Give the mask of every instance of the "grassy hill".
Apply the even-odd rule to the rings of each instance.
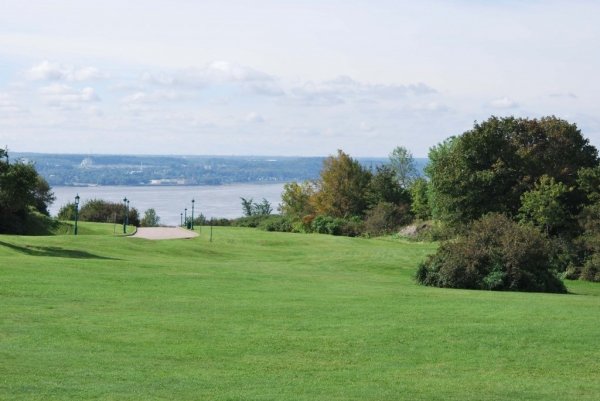
[[[0,399],[21,400],[509,400],[597,400],[600,388],[600,285],[586,282],[569,282],[570,295],[483,292],[429,288],[416,285],[412,278],[417,264],[435,246],[389,239],[364,239],[262,232],[250,229],[216,227],[211,244],[203,227],[201,236],[193,240],[152,241],[108,235],[37,237],[0,236]],[[89,230],[112,235],[113,227],[89,226]]]

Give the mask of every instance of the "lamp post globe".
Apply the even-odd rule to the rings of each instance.
[[[123,220],[123,234],[126,234],[127,218],[128,213],[127,206],[128,201],[126,197],[124,199],[123,198],[125,214]]]
[[[75,198],[75,218],[74,235],[77,235],[78,233],[78,207],[80,199],[80,196],[77,194]]]
[[[191,230],[194,230],[194,207],[195,201],[196,200],[192,199],[192,205],[191,222]]]

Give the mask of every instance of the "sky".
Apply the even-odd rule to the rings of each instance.
[[[537,118],[551,114],[577,124],[592,144],[600,148],[600,42],[600,1],[483,0],[409,1],[364,0],[244,1],[141,0],[29,1],[0,0],[0,145],[17,152],[141,154],[326,156],[340,149],[356,157],[386,156],[397,146],[407,147],[415,157],[425,157],[429,149],[451,135],[458,135],[492,115]]]

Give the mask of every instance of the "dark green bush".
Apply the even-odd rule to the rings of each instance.
[[[82,205],[79,210],[79,220],[83,221],[100,222],[118,222],[122,223],[125,215],[125,207],[122,203],[105,201],[106,200],[93,199]],[[129,224],[136,226],[140,226],[140,220],[138,212],[136,208],[130,206],[128,216]]]
[[[339,236],[347,236],[352,237],[361,235],[364,230],[364,225],[362,221],[359,217],[341,218],[323,215],[321,215],[314,218],[311,223],[311,231],[317,233]]]
[[[258,228],[265,231],[278,232],[293,232],[293,221],[289,218],[285,216],[277,215],[270,215],[262,220],[258,226]]]
[[[600,282],[600,255],[595,254],[586,260],[586,261],[581,272],[580,279],[588,281],[596,282]]]
[[[549,242],[536,228],[519,225],[502,214],[489,214],[474,222],[466,234],[459,236],[456,240],[444,242],[437,252],[420,265],[416,277],[418,282],[425,285],[453,288],[521,291],[552,292],[564,293],[567,289],[551,268],[552,260]]]

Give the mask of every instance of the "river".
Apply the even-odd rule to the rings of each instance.
[[[194,216],[198,216],[201,213],[208,218],[215,217],[234,218],[242,216],[241,197],[259,202],[264,198],[268,200],[276,211],[280,202],[284,183],[274,184],[238,184],[215,186],[107,186],[85,187],[52,187],[56,200],[50,208],[51,215],[56,216],[61,206],[74,201],[75,196],[79,193],[81,205],[87,200],[96,199],[101,199],[114,202],[121,202],[126,197],[130,202],[130,207],[135,207],[142,218],[146,209],[154,208],[160,219],[160,223],[167,225],[178,225],[180,221],[180,215],[187,208],[188,217],[192,213],[192,199],[195,199]]]

